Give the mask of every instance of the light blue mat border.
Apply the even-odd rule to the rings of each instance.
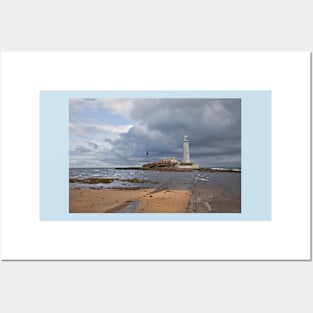
[[[219,220],[236,221],[271,220],[271,91],[40,91],[40,220],[69,221],[107,221],[111,220],[118,221],[196,221]],[[140,213],[106,214],[88,213],[74,214],[68,213],[69,207],[69,148],[69,98],[241,98],[242,130],[242,213],[238,214],[234,213],[209,213],[193,214],[189,213],[169,214],[144,214]]]

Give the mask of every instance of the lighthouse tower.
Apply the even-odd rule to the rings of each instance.
[[[190,163],[190,159],[189,144],[189,140],[187,135],[185,133],[184,137],[183,146],[183,158],[182,162],[185,163]]]

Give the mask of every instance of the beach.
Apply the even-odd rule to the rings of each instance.
[[[129,190],[121,189],[91,190],[92,189],[70,189],[70,213],[186,213],[192,193],[186,190],[155,190],[150,188],[148,189]]]
[[[70,169],[69,190],[69,213],[76,213],[241,213],[241,176],[240,172],[205,171],[201,170],[179,172],[175,171],[163,171],[132,169],[76,169]]]

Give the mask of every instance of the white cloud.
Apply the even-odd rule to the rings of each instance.
[[[132,126],[133,128],[133,125],[98,125],[94,125],[95,129],[105,132],[109,132],[113,134],[118,134],[127,133]]]
[[[94,99],[74,98],[69,99],[70,109],[73,112],[80,112],[84,110],[88,107],[88,109],[94,109],[99,108],[106,109],[113,113],[121,115],[129,118],[134,107],[135,99]]]
[[[107,138],[111,138],[112,139],[123,133],[128,133],[129,129],[133,127],[133,125],[115,125],[87,124],[83,124],[79,123],[79,124],[70,123],[69,125],[70,133],[73,135],[77,135],[82,136],[86,135],[95,134],[95,133],[101,135],[101,134]]]
[[[100,107],[107,109],[113,113],[123,115],[121,116],[130,117],[131,113],[134,107],[134,99],[99,99],[98,98],[97,103]]]

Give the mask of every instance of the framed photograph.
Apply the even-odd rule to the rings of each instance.
[[[40,206],[42,220],[225,220],[271,220],[271,91],[100,91],[41,91],[40,106],[41,201]],[[60,159],[53,159],[53,170],[51,166],[51,152],[68,149],[68,155]],[[54,190],[63,197],[54,197],[50,190]],[[248,161],[259,159],[259,167]],[[241,154],[242,137],[246,148]],[[53,116],[60,121],[56,128]],[[70,134],[64,138],[64,133]]]
[[[1,54],[1,174],[2,178],[1,217],[1,258],[8,259],[137,260],[310,260],[310,80],[311,54],[307,52],[233,52],[30,52],[6,52]]]

